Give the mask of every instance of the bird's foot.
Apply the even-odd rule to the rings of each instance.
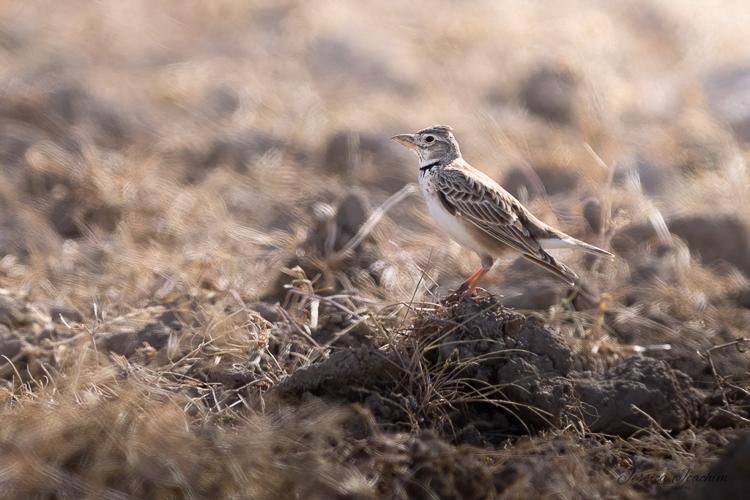
[[[464,283],[456,289],[451,291],[445,298],[443,302],[446,303],[454,303],[459,301],[463,299],[474,299],[478,297],[481,293],[487,294],[488,292],[484,289],[477,286],[469,286]]]
[[[477,288],[475,287],[471,287],[468,283],[464,282],[459,287],[454,290],[450,291],[449,296],[448,294],[447,299],[452,299],[457,300],[465,296],[471,296]]]
[[[482,267],[470,276],[456,289],[451,292],[446,298],[446,302],[455,302],[464,297],[471,297],[476,294],[478,281],[489,271],[489,267]]]

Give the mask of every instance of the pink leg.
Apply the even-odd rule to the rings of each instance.
[[[490,269],[490,267],[482,267],[471,275],[462,283],[458,289],[453,292],[454,295],[460,295],[471,296],[476,290],[476,286],[479,281]]]

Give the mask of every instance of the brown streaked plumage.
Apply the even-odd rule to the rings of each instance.
[[[429,209],[439,226],[458,242],[478,253],[482,262],[482,267],[465,281],[460,290],[469,291],[475,287],[477,282],[491,267],[497,257],[509,250],[517,252],[527,259],[544,268],[571,285],[577,285],[578,279],[576,273],[552,257],[546,250],[556,248],[571,248],[613,258],[611,253],[576,239],[546,224],[534,216],[514,197],[492,179],[467,163],[462,157],[459,146],[450,127],[439,125],[418,131],[414,134],[401,134],[391,138],[416,152],[420,164],[419,183]]]

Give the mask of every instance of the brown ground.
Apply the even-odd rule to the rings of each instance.
[[[70,0],[0,3],[0,465],[0,498],[35,498],[736,498],[748,490],[750,450],[750,172],[750,8],[744,0],[713,2],[582,1],[369,2]],[[416,162],[387,137],[437,123],[452,124],[468,160],[493,176],[549,223],[618,254],[614,263],[560,255],[584,276],[590,297],[576,296],[539,270],[517,260],[499,264],[474,299],[445,300],[446,292],[477,266],[478,258],[437,234],[409,183],[416,179]]]

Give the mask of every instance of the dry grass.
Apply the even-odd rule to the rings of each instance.
[[[748,67],[750,10],[743,1],[705,2],[470,2],[173,1],[0,2],[0,382],[0,496],[12,498],[336,498],[655,497],[690,492],[690,485],[651,480],[706,470],[736,433],[749,426],[750,389],[746,348],[750,320],[750,187],[746,77],[726,71]],[[561,255],[587,279],[591,297],[574,296],[547,276],[518,262],[503,262],[485,281],[487,292],[539,322],[571,355],[570,367],[554,375],[569,381],[601,376],[631,357],[651,356],[686,374],[701,406],[682,429],[664,429],[660,415],[640,414],[641,429],[628,436],[593,431],[574,396],[559,414],[532,401],[553,379],[538,372],[539,388],[498,374],[510,362],[526,368],[538,354],[528,344],[514,350],[486,314],[514,315],[483,296],[478,313],[467,316],[442,298],[477,264],[475,256],[437,234],[410,183],[415,181],[414,161],[386,138],[435,123],[452,125],[468,160],[505,184],[542,218],[619,255],[613,263]],[[636,469],[641,479],[620,479]]]

